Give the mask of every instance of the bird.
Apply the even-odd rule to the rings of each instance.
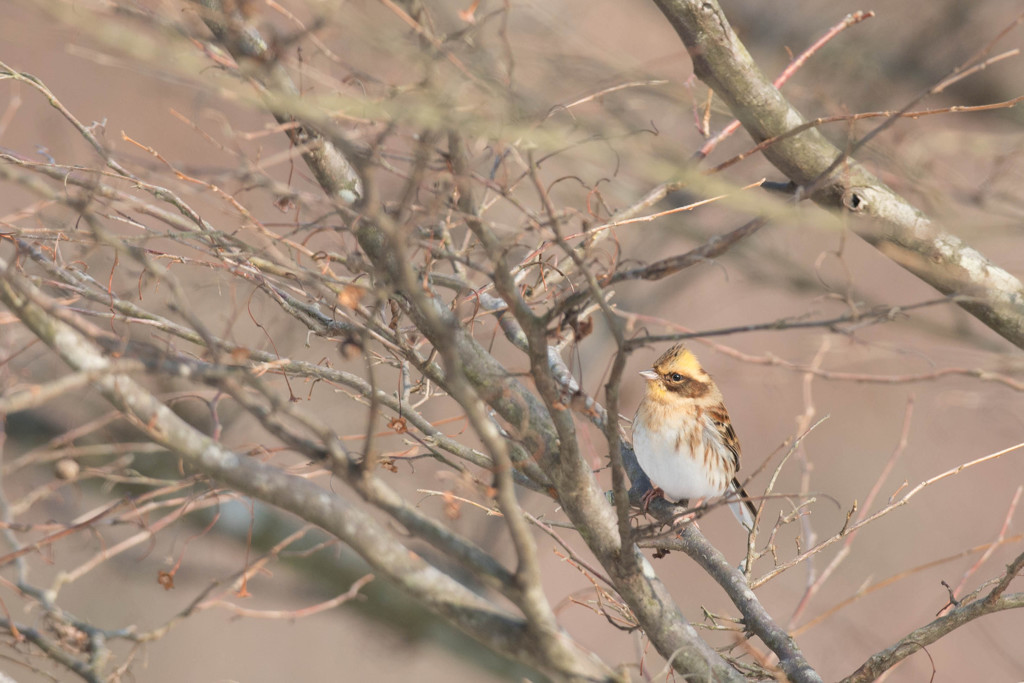
[[[655,361],[651,369],[639,373],[646,381],[645,391],[632,423],[633,446],[640,467],[649,478],[654,489],[644,496],[644,510],[659,494],[674,502],[685,501],[695,507],[710,498],[724,497],[736,517],[748,531],[752,530],[757,511],[736,476],[740,466],[741,450],[720,390],[692,352],[682,343],[669,349]]]

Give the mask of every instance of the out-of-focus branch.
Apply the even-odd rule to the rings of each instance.
[[[201,16],[216,38],[230,53],[266,96],[264,101],[279,123],[286,124],[285,131],[328,196],[345,204],[354,204],[363,197],[363,184],[353,159],[354,151],[342,149],[343,141],[330,138],[308,122],[300,121],[274,104],[281,98],[293,98],[299,96],[299,90],[264,38],[233,1],[229,10],[221,0],[192,0],[202,7]]]
[[[375,400],[406,420],[423,435],[422,443],[429,448],[437,447],[483,468],[490,468],[494,465],[487,456],[444,434],[418,412],[394,396],[373,388],[366,380],[354,374],[325,366],[292,359],[285,359],[275,354],[248,347],[216,336],[202,337],[190,328],[153,313],[104,289],[87,273],[59,267],[28,242],[18,239],[17,246],[56,280],[64,283],[66,288],[80,296],[103,305],[116,312],[114,319],[135,322],[146,322],[169,334],[201,346],[212,342],[216,348],[229,355],[242,355],[276,373],[322,380],[352,388],[368,399]],[[130,372],[140,368],[175,375],[186,375],[215,385],[231,374],[240,370],[239,366],[214,365],[192,361],[175,361],[160,354],[146,353],[141,366],[136,361],[121,360],[117,367],[120,372]],[[0,407],[7,406],[7,410],[23,409],[20,405],[39,404],[49,396],[92,381],[92,375],[79,373],[46,386],[6,397],[0,403]],[[517,470],[513,473],[519,484],[533,490],[544,490],[549,483],[546,476],[535,468],[525,468],[525,473]],[[339,328],[347,329],[341,322],[332,320],[311,308],[306,312],[320,323],[325,334]]]
[[[507,613],[432,566],[395,539],[392,533],[373,517],[310,481],[290,475],[278,468],[234,453],[187,423],[130,377],[111,373],[94,381],[93,386],[150,438],[176,453],[187,465],[236,490],[287,511],[332,533],[359,553],[381,575],[387,577],[489,647],[559,677],[602,680],[614,678],[609,670],[565,637],[561,643],[558,661],[543,658],[552,644],[537,642],[538,635],[521,619]],[[0,259],[0,300],[75,371],[101,371],[109,367],[109,361],[91,340],[51,313],[54,304],[4,261]]]
[[[403,236],[389,218],[368,205],[363,225],[359,232],[364,248],[380,269],[380,273],[403,300],[407,311],[444,359],[444,386],[465,412],[473,429],[485,444],[493,459],[492,467],[498,504],[508,526],[518,560],[513,583],[515,591],[509,595],[527,617],[527,624],[547,660],[558,662],[575,657],[575,653],[565,650],[567,641],[544,594],[536,554],[536,546],[516,497],[513,485],[513,461],[510,448],[497,426],[487,415],[487,405],[480,391],[484,390],[493,395],[493,382],[473,381],[467,369],[471,365],[461,353],[472,339],[461,325],[451,319],[451,313],[435,297],[424,291],[407,257]],[[519,437],[526,439],[533,430],[533,424],[519,426]],[[386,254],[368,249],[367,245],[385,248]],[[432,137],[425,133],[424,141]],[[372,196],[372,184],[368,184]]]
[[[723,235],[717,235],[699,247],[681,255],[667,258],[648,265],[627,270],[616,270],[605,284],[609,285],[620,281],[637,279],[654,280],[664,278],[692,265],[718,257],[739,241],[749,236],[767,224],[768,218],[758,217]]]
[[[503,248],[482,223],[470,218],[469,225],[495,264],[494,285],[516,324],[505,329],[515,338],[521,333],[531,365],[531,374],[545,403],[548,423],[558,432],[557,450],[541,456],[552,479],[563,509],[580,532],[588,546],[608,572],[615,586],[651,642],[676,670],[685,675],[723,680],[741,680],[741,676],[699,636],[680,611],[664,585],[655,575],[646,559],[632,542],[631,535],[623,536],[620,515],[609,506],[588,465],[580,454],[563,381],[558,371],[560,363],[553,362],[544,318],[534,314],[519,293]],[[618,429],[616,425],[605,425],[609,429]]]
[[[1009,609],[1024,608],[1024,593],[1004,594],[1010,584],[1024,569],[1024,553],[1013,560],[995,586],[985,597],[960,605],[932,622],[913,631],[892,646],[872,656],[851,675],[843,679],[841,683],[869,683],[904,659],[921,650],[958,628],[982,616]]]
[[[509,422],[519,438],[551,478],[560,504],[608,572],[655,647],[681,672],[724,680],[742,680],[742,676],[725,662],[686,621],[661,581],[657,579],[639,549],[621,540],[616,517],[574,441],[562,442],[551,415],[568,416],[568,408],[561,402],[561,391],[551,377],[544,327],[523,307],[516,322],[531,321],[532,329],[524,329],[535,379],[548,377],[547,407],[513,377],[454,319],[450,311],[437,300],[424,294],[417,284],[408,286],[407,264],[398,257],[387,231],[370,220],[364,220],[356,233],[364,250],[392,287],[397,287],[406,300],[406,311],[437,349],[445,349],[449,370],[457,361],[459,374],[472,384],[476,394]],[[506,303],[517,300],[512,282],[505,282]],[[387,223],[387,217],[377,214],[372,219]]]
[[[118,349],[119,354],[130,353],[139,356],[136,360],[115,360],[102,370],[72,375],[87,384],[112,373],[124,374],[142,369],[172,376],[186,376],[226,390],[270,430],[298,450],[314,458],[323,457],[324,444],[333,438],[325,427],[312,424],[311,418],[295,414],[291,405],[278,400],[269,392],[261,392],[273,409],[269,411],[242,391],[238,381],[247,378],[250,386],[261,388],[249,375],[250,369],[239,366],[214,365],[192,359],[177,359],[139,344],[129,344]],[[516,595],[519,590],[503,568],[484,552],[417,511],[392,489],[375,477],[366,477],[349,463],[337,463],[334,472],[359,491],[367,500],[390,514],[410,531],[475,571],[481,581],[508,595]],[[425,435],[425,439],[479,466],[494,469],[490,459],[443,434],[414,409],[402,405],[395,397],[375,389],[360,377],[318,365],[278,358],[271,354],[252,349],[243,349],[227,341],[216,338],[204,340],[187,328],[183,328],[157,316],[150,316],[164,330],[196,343],[212,342],[229,354],[243,352],[254,362],[272,364],[275,371],[297,376],[314,377],[348,386],[388,407]],[[87,275],[53,267],[49,260],[40,257],[30,245],[19,241],[19,247],[29,253],[38,264],[52,271],[55,277],[77,285],[91,282]],[[321,437],[318,443],[310,443],[280,423],[280,416],[289,416],[313,429]],[[142,313],[132,304],[104,292],[102,299],[107,305],[127,313]],[[523,476],[516,476],[518,482],[536,489],[537,484]],[[51,392],[30,390],[23,393],[46,395]],[[15,406],[22,394],[17,394],[10,399]],[[79,293],[87,294],[90,290],[80,288]]]
[[[784,137],[762,153],[796,185],[809,188],[811,198],[825,208],[844,211],[859,234],[883,253],[943,293],[968,296],[958,304],[1015,345],[1024,348],[1024,286],[1017,278],[994,264],[955,235],[944,232],[915,207],[834,146],[814,128],[791,137]],[[695,72],[727,105],[757,143],[805,124],[805,120],[761,71],[733,30],[717,0],[654,0],[688,48]]]
[[[566,154],[578,141],[554,152],[550,137],[589,131],[581,108],[572,130],[540,117],[515,79],[505,6],[479,20],[434,17],[422,0],[384,0],[408,41],[374,31],[367,45],[402,63],[401,75],[354,69],[346,56],[308,53],[305,43],[324,28],[348,47],[357,15],[332,14],[287,37],[256,2],[192,0],[183,24],[130,10],[133,19],[189,36],[186,51],[202,48],[218,73],[200,89],[244,100],[280,123],[252,133],[228,108],[212,112],[224,126],[208,133],[205,114],[176,117],[226,155],[228,165],[185,162],[122,136],[150,155],[137,169],[103,145],[102,123],[86,127],[37,79],[0,65],[0,79],[45,96],[107,165],[90,168],[0,149],[0,177],[39,199],[5,218],[0,265],[0,326],[28,339],[0,363],[21,373],[0,400],[0,410],[31,410],[94,387],[116,408],[11,462],[4,474],[65,459],[81,473],[53,477],[0,510],[14,561],[23,566],[39,548],[20,539],[55,528],[45,547],[68,533],[56,524],[26,524],[21,514],[39,501],[101,477],[110,484],[157,486],[152,504],[132,498],[134,516],[108,521],[141,527],[123,540],[88,517],[70,529],[97,532],[103,548],[71,572],[62,571],[51,595],[22,589],[20,597],[55,615],[57,590],[198,511],[251,496],[321,527],[366,559],[378,575],[495,651],[541,671],[553,680],[623,680],[625,675],[579,644],[559,623],[533,524],[550,533],[594,585],[594,611],[625,629],[635,630],[685,679],[737,681],[767,674],[801,683],[820,683],[820,676],[752,592],[764,582],[856,532],[858,521],[821,545],[777,554],[775,533],[806,511],[806,500],[780,519],[762,551],[758,532],[748,538],[747,572],[736,571],[694,527],[672,526],[652,542],[657,526],[640,526],[632,508],[651,486],[624,437],[618,414],[630,354],[641,344],[686,338],[664,320],[615,307],[613,285],[629,281],[628,291],[720,255],[766,223],[800,208],[792,202],[758,202],[742,225],[676,257],[660,252],[639,268],[621,227],[689,210],[732,194],[636,217],[692,180],[667,182],[616,214],[624,185],[598,180]],[[878,245],[917,254],[905,231],[934,247],[937,233],[927,221],[807,126],[781,97],[751,100],[741,91],[759,76],[713,1],[656,0],[694,50],[696,69],[733,105],[769,155],[795,182],[783,188],[895,227]],[[780,660],[750,641],[751,665],[692,626],[642,552],[648,546],[683,550],[717,580],[743,615],[744,636],[759,637]],[[817,326],[844,335],[936,302],[866,310],[849,300],[849,315],[729,326],[706,335]],[[461,503],[501,515],[508,540],[493,554],[454,524]],[[598,370],[567,364],[568,350],[590,359],[589,333],[614,339],[617,355],[606,371],[603,405],[588,394]],[[914,266],[927,276],[949,276],[950,302],[998,309],[985,291],[966,286],[959,270],[930,262]],[[411,478],[443,477],[444,518],[409,498]],[[68,666],[110,651],[102,646],[88,653],[42,631],[44,653]],[[219,600],[210,589],[169,622],[132,640],[147,643],[190,614]],[[150,451],[120,440],[100,454],[80,444],[116,440],[125,423],[152,441]],[[614,498],[609,506],[601,450],[577,417],[599,426],[608,449]],[[54,358],[32,335],[48,344],[72,368],[69,375],[35,372],[40,356]],[[233,432],[255,458],[223,445],[221,435],[252,421],[268,439]],[[173,400],[196,405],[211,437],[170,411]],[[660,498],[649,509],[660,523],[691,513]],[[496,31],[508,50],[500,69],[482,49]],[[248,552],[263,542],[252,535],[240,581],[255,576],[265,565]],[[134,472],[133,456],[161,469],[180,458],[187,471]],[[748,578],[755,560],[774,553],[774,570],[756,580]],[[951,471],[929,480],[862,523],[884,515]],[[579,534],[592,557],[553,532],[557,526]],[[616,130],[600,123],[588,139],[615,144]],[[614,86],[565,106],[610,99]],[[532,510],[555,501],[559,520]],[[361,376],[338,369],[359,355]],[[307,188],[308,173],[291,165],[301,157],[319,188]],[[227,301],[204,300],[210,282]],[[201,69],[170,69],[190,82]],[[771,500],[781,465],[762,499]],[[326,386],[346,403],[339,412]],[[158,396],[147,381],[175,393]],[[0,116],[2,130],[17,107]]]
[[[49,658],[67,668],[88,683],[101,683],[107,679],[87,663],[79,660],[67,653],[59,644],[33,628],[15,623],[5,618],[0,618],[0,628],[9,631],[15,631],[36,646]]]

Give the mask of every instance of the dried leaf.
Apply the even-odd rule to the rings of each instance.
[[[459,518],[461,514],[461,506],[460,502],[450,491],[446,491],[443,495],[444,501],[444,512],[447,518],[451,520],[454,520]]]
[[[360,302],[366,294],[366,289],[355,285],[346,285],[337,295],[337,300],[340,305],[349,309],[354,309]]]
[[[174,577],[172,572],[161,571],[158,572],[158,583],[166,590],[172,590],[174,587]]]

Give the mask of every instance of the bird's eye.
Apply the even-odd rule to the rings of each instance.
[[[683,380],[683,376],[679,373],[675,372],[670,374],[670,379],[674,382],[680,382]]]

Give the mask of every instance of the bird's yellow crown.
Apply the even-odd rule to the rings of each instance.
[[[699,376],[703,370],[696,356],[682,344],[677,344],[669,349],[655,361],[653,368],[661,376],[671,372],[677,372],[690,378]]]

